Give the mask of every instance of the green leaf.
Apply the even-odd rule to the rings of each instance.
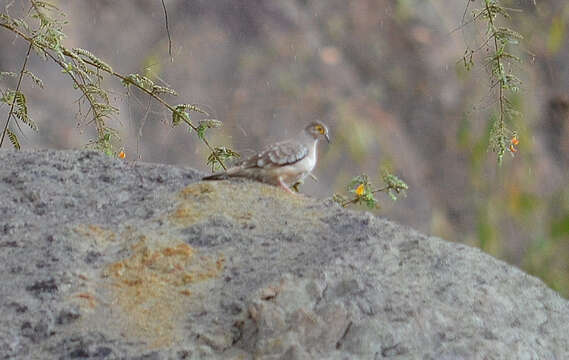
[[[190,121],[190,119],[189,115],[185,110],[185,104],[175,105],[175,111],[172,112],[172,126],[175,126],[179,125],[182,121],[187,120],[185,121]]]
[[[464,66],[467,71],[470,71],[474,66],[474,61],[473,59],[474,51],[469,49],[466,49],[464,54],[463,59]]]
[[[347,190],[350,192],[355,193],[356,188],[361,184],[365,186],[370,183],[367,175],[366,174],[362,174],[353,178],[347,186]]]
[[[212,172],[217,169],[221,169],[222,167],[218,159],[223,161],[232,159],[236,159],[240,157],[239,153],[235,152],[229,148],[221,146],[223,147],[215,147],[213,152],[208,156],[207,163],[208,166],[211,166]]]
[[[8,137],[13,145],[17,150],[20,150],[20,144],[16,135],[8,128],[6,128],[6,132],[8,136]]]
[[[205,138],[205,133],[207,129],[207,127],[201,124],[200,124],[197,129],[197,134],[200,139],[204,140]]]
[[[133,84],[148,91],[153,91],[154,83],[152,80],[142,75],[138,74],[128,74],[122,81],[123,85],[128,87],[129,85]]]
[[[12,72],[0,72],[0,79],[3,78],[12,77],[16,77],[17,75],[16,73]]]
[[[178,93],[174,90],[170,88],[157,85],[154,85],[152,88],[152,93],[157,94],[167,94],[175,96],[178,96]]]
[[[216,119],[204,119],[199,121],[199,126],[202,126],[208,128],[218,128],[222,127],[223,123],[220,121]]]
[[[2,97],[0,97],[0,102],[7,103],[5,104],[11,105],[14,99],[14,91],[10,90],[7,90],[2,93]]]
[[[41,79],[31,72],[25,69],[24,74],[27,75],[38,87],[43,88],[43,82]]]
[[[201,113],[205,115],[209,115],[208,113],[200,109],[197,105],[189,104],[179,104],[174,107],[175,109],[172,115],[173,126],[177,126],[179,124],[183,121],[190,122],[190,117],[188,112],[193,111]],[[217,127],[215,126],[208,126],[214,124],[206,122],[214,119],[210,119],[208,120],[204,120],[204,126],[200,125],[198,128],[198,135],[201,139],[205,133],[205,129],[208,127]],[[200,127],[203,127],[203,129],[199,130]]]
[[[107,118],[111,117],[113,114],[117,114],[119,113],[119,109],[113,106],[106,103],[92,103],[91,106],[92,109],[96,118],[101,119],[106,117]]]
[[[192,104],[180,104],[175,107],[177,108],[181,108],[188,111],[192,111],[200,113],[205,115],[209,115],[208,113],[197,106],[198,105]]]
[[[382,176],[383,180],[386,184],[388,189],[388,194],[393,201],[397,201],[397,196],[400,195],[406,196],[406,192],[408,189],[408,185],[398,177],[392,174],[387,170],[383,170]]]
[[[16,117],[26,124],[33,130],[38,132],[38,128],[34,121],[28,116],[28,111],[27,107],[26,98],[22,92],[18,91],[15,94],[15,112]]]
[[[46,1],[34,0],[33,2],[36,6],[48,9],[57,10],[59,10],[59,8],[50,2]]]
[[[366,192],[362,197],[363,200],[368,208],[372,209],[377,207],[377,202],[372,192]]]
[[[334,193],[332,198],[334,202],[335,202],[342,206],[345,202],[349,201],[346,197],[340,194],[336,193]]]
[[[74,71],[73,73],[74,66],[70,63],[66,63],[65,62],[64,67],[62,70],[63,73],[68,73],[72,75],[73,75]]]
[[[111,66],[106,63],[92,53],[87,50],[80,48],[73,48],[73,52],[77,55],[83,56],[84,57],[90,60],[94,65],[96,67],[110,73],[113,73]]]

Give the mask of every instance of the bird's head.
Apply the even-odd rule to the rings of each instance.
[[[316,121],[311,123],[305,128],[305,132],[315,139],[319,139],[319,137],[324,137],[329,143],[330,141],[329,135],[328,131],[328,128],[322,122]]]

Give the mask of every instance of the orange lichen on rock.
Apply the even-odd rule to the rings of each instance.
[[[289,193],[277,187],[265,184],[253,182],[242,184],[235,184],[221,180],[220,182],[205,182],[188,185],[177,194],[178,206],[167,216],[173,225],[187,227],[205,221],[213,216],[221,216],[236,223],[248,225],[252,221],[256,222],[259,228],[269,228],[279,222],[273,217],[265,213],[267,203],[277,203],[283,206],[297,207],[306,203],[310,199],[300,196],[291,197]]]
[[[192,198],[196,196],[202,196],[206,194],[214,193],[214,185],[207,183],[199,183],[197,184],[193,184],[186,187],[179,192],[180,198],[185,199]]]
[[[110,282],[113,299],[112,304],[120,307],[122,315],[126,317],[125,325],[128,329],[128,333],[147,341],[151,347],[169,346],[176,338],[176,329],[181,326],[180,320],[196,301],[191,295],[197,292],[188,288],[199,283],[218,277],[223,268],[225,259],[221,256],[216,258],[208,256],[196,256],[196,250],[183,242],[173,246],[153,248],[146,244],[146,238],[141,237],[139,242],[132,247],[132,253],[130,257],[108,265],[103,274]]]
[[[91,308],[95,308],[96,304],[96,300],[95,296],[90,293],[80,293],[75,295],[77,296],[75,297],[82,299],[86,301],[88,306]]]
[[[101,247],[103,247],[109,243],[114,241],[117,239],[117,235],[113,231],[109,230],[97,225],[90,224],[88,225],[79,225],[72,229],[78,234]]]

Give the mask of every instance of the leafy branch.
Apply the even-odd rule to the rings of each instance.
[[[498,164],[502,163],[504,154],[508,151],[513,155],[518,151],[516,147],[519,143],[517,133],[507,128],[506,122],[512,120],[520,115],[514,108],[506,95],[507,91],[514,93],[518,91],[521,83],[520,79],[507,69],[514,63],[519,63],[520,59],[508,51],[512,45],[517,45],[523,37],[512,29],[498,25],[498,19],[509,20],[510,16],[507,9],[501,6],[497,0],[483,0],[483,7],[473,11],[473,21],[485,21],[487,25],[486,38],[482,45],[476,49],[467,48],[462,60],[467,71],[471,70],[474,65],[474,54],[485,47],[492,46],[492,55],[487,57],[487,64],[490,70],[491,82],[491,88],[497,87],[498,117],[491,117],[492,124],[490,134],[490,149],[497,154]]]
[[[347,191],[352,194],[351,198],[347,198],[339,194],[334,194],[333,199],[343,207],[346,207],[352,204],[364,204],[369,208],[378,208],[378,202],[375,197],[375,194],[381,192],[386,192],[393,201],[396,201],[398,196],[402,195],[405,196],[409,186],[403,181],[385,169],[382,174],[382,179],[385,185],[381,187],[374,189],[366,173],[353,178],[347,187]]]
[[[27,60],[32,48],[41,56],[54,62],[71,78],[75,88],[80,90],[82,94],[78,101],[81,115],[81,104],[86,103],[89,109],[83,118],[92,117],[88,124],[94,123],[98,137],[89,143],[107,154],[114,154],[112,147],[113,139],[120,139],[117,131],[107,126],[107,120],[118,114],[119,109],[110,103],[108,92],[100,86],[105,73],[119,79],[125,87],[135,87],[158,102],[172,113],[172,125],[175,126],[183,122],[197,134],[199,138],[211,152],[207,162],[226,169],[223,159],[234,157],[239,154],[231,151],[220,152],[221,147],[212,147],[204,135],[207,129],[219,127],[223,124],[213,118],[195,125],[190,116],[190,111],[209,116],[207,112],[192,104],[170,105],[161,95],[177,96],[177,92],[173,89],[155,84],[150,78],[137,74],[124,75],[114,71],[112,67],[90,52],[80,48],[69,49],[61,43],[65,37],[63,30],[65,14],[48,1],[30,0],[29,17],[40,22],[34,29],[23,19],[14,18],[5,13],[0,13],[0,27],[9,30],[30,44],[15,92],[4,92],[2,99],[12,101],[11,109],[2,136],[8,135],[14,145],[19,144],[16,136],[8,127],[13,108],[16,107],[15,115],[33,128],[38,128],[28,120],[25,96],[20,90],[21,77],[25,74],[29,75],[36,84],[41,84],[41,80],[26,69]]]

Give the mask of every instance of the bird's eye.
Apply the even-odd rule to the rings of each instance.
[[[317,124],[316,129],[320,134],[324,134],[324,128],[322,126],[318,125]]]

